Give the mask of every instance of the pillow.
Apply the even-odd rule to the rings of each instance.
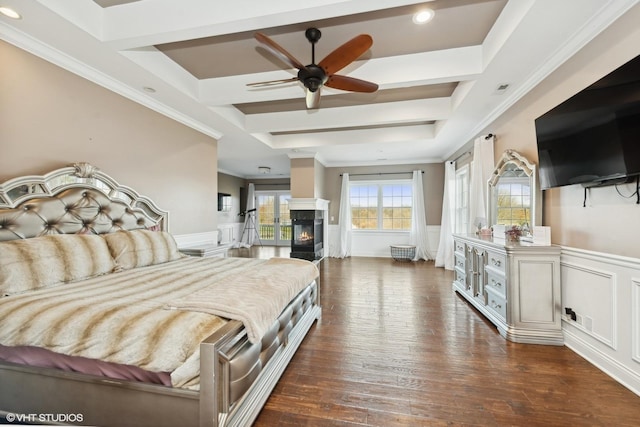
[[[66,235],[60,234],[32,238],[0,242],[0,295],[8,295],[52,286],[63,283],[80,280],[112,272],[116,266],[108,247],[102,238],[96,235]]]
[[[163,263],[176,260],[185,256],[179,252],[176,243],[172,235],[166,232],[160,231],[151,231],[143,229],[138,230],[122,231],[102,235],[107,243],[112,257],[114,258],[118,268],[124,269],[128,269]]]

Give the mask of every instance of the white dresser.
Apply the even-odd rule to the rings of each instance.
[[[452,288],[465,298],[494,324],[502,336],[511,341],[523,343],[563,345],[563,337],[561,325],[560,250],[559,246],[544,246],[521,242],[507,242],[503,239],[495,239],[490,236],[454,235],[455,267],[455,277]]]

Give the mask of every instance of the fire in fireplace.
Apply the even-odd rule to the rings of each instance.
[[[312,261],[321,259],[323,256],[323,211],[319,210],[291,210],[290,212],[292,223],[292,236],[290,257],[304,259]]]

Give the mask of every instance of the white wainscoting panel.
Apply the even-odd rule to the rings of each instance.
[[[239,240],[243,224],[241,223],[227,223],[223,224],[219,224],[217,230],[213,231],[187,234],[177,235],[173,235],[179,247],[186,247],[204,244],[213,244],[218,242],[218,238],[220,238],[220,244],[233,244]]]
[[[390,245],[409,243],[409,232],[379,231],[359,231],[352,233],[352,256],[365,257],[391,257],[390,249]],[[427,226],[429,250],[434,259],[437,253],[440,231],[440,225],[436,226]],[[329,227],[329,244],[328,253],[330,257],[338,253],[339,237],[339,226],[332,223]]]
[[[561,260],[562,296],[563,314],[565,307],[569,307],[577,313],[576,321],[565,315],[563,319],[563,331],[566,345],[635,393],[640,395],[640,259],[619,256],[566,247],[562,247]]]
[[[616,307],[617,303],[616,282],[616,276],[615,272],[587,265],[563,261],[561,263],[561,275],[563,307],[569,307],[579,316],[575,326],[615,350],[616,346]]]
[[[235,244],[240,238],[240,234],[242,230],[244,223],[225,223],[217,225],[220,232],[221,244]]]

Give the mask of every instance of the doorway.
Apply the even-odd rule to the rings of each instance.
[[[257,211],[256,220],[256,225],[261,242],[265,245],[282,246],[290,246],[291,242],[291,220],[289,206],[290,193],[286,192],[270,191],[256,191],[256,207]]]

